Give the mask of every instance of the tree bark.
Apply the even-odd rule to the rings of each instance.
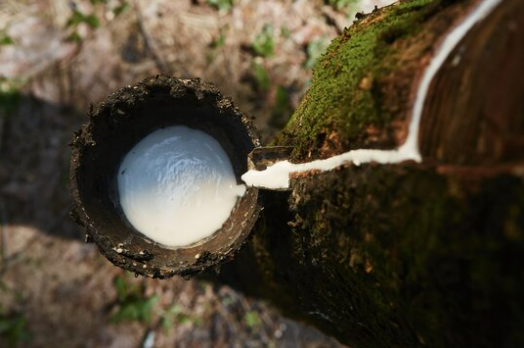
[[[473,27],[448,58],[433,80],[423,112],[419,138],[423,161],[418,163],[346,165],[332,171],[294,175],[288,192],[264,192],[264,209],[249,243],[234,260],[222,268],[221,279],[253,295],[269,298],[291,316],[309,321],[352,347],[524,347],[524,166],[524,2],[520,0],[503,0],[489,16]],[[365,17],[335,40],[315,68],[312,86],[275,145],[293,146],[292,160],[300,161],[322,158],[356,148],[395,148],[406,139],[414,97],[424,70],[438,47],[451,28],[465,18],[480,1],[415,0],[404,1]]]

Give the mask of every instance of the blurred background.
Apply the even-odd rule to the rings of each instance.
[[[230,288],[192,279],[157,280],[138,278],[115,267],[98,253],[95,246],[84,243],[84,232],[69,219],[70,202],[68,184],[69,140],[84,120],[86,110],[115,89],[161,72],[180,77],[198,77],[215,84],[244,112],[252,116],[265,144],[281,129],[307,89],[315,62],[333,38],[353,21],[355,0],[91,0],[77,1],[55,0],[0,0],[0,347],[341,347],[337,342],[309,327],[282,317],[268,303],[245,297]]]

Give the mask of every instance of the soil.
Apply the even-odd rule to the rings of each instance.
[[[311,45],[334,38],[350,21],[343,12],[324,5],[322,1],[234,0],[232,8],[219,10],[202,0],[108,1],[5,0],[0,3],[0,165],[0,230],[1,238],[0,291],[0,346],[41,347],[340,347],[337,342],[302,324],[283,318],[268,304],[246,297],[226,286],[219,286],[196,279],[154,280],[134,277],[114,266],[101,255],[93,244],[84,244],[85,232],[68,217],[71,206],[68,183],[69,144],[73,133],[83,122],[90,103],[97,103],[114,90],[160,72],[184,78],[200,77],[217,85],[245,113],[252,115],[262,135],[263,144],[267,144],[297,106],[311,78]]]

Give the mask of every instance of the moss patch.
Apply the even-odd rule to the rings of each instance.
[[[408,76],[408,81],[391,81],[403,78],[403,67],[407,61],[418,63],[420,56],[426,53],[431,41],[424,40],[415,50],[419,53],[405,52],[406,40],[413,38],[422,31],[423,23],[431,18],[431,14],[442,1],[436,0],[415,0],[403,2],[371,14],[348,29],[340,36],[333,40],[327,51],[318,62],[314,71],[312,85],[281,136],[275,142],[282,145],[296,145],[293,156],[297,161],[312,157],[324,157],[319,148],[325,147],[325,139],[333,138],[332,134],[336,132],[337,143],[329,145],[334,152],[363,147],[390,148],[396,145],[394,132],[390,125],[393,120],[407,117],[402,105],[406,103],[410,91],[404,85],[411,85],[412,76]],[[376,136],[377,130],[385,135]],[[400,91],[390,85],[395,84]]]

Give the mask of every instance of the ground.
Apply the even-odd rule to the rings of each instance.
[[[67,145],[74,130],[80,126],[90,103],[97,103],[114,89],[162,72],[181,77],[198,77],[216,84],[244,112],[253,116],[264,143],[268,143],[297,106],[308,85],[315,60],[333,38],[352,22],[343,1],[313,1],[185,0],[127,1],[5,0],[0,3],[0,222],[1,244],[0,285],[0,346],[43,347],[340,347],[337,342],[306,326],[281,317],[270,305],[244,296],[230,288],[194,279],[154,280],[134,277],[113,266],[101,256],[93,245],[84,243],[83,231],[69,219],[70,201],[67,182],[69,153]]]

